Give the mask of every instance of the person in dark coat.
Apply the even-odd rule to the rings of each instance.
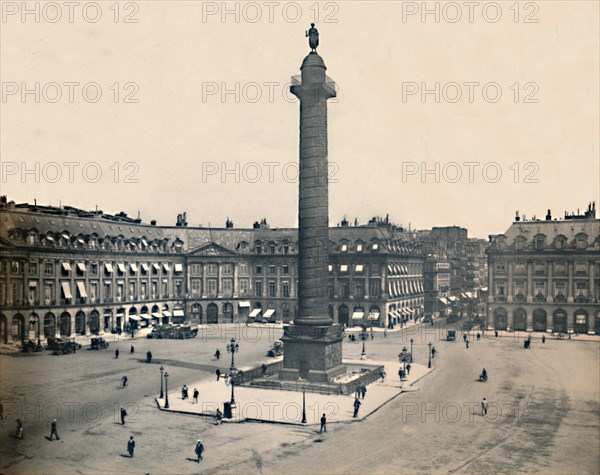
[[[406,366],[406,370],[408,375],[410,374],[411,365],[409,362]]]
[[[23,427],[22,423],[20,419],[17,419],[16,422],[17,423],[16,436],[19,439],[23,439]]]
[[[194,388],[193,397],[193,403],[198,403],[199,392],[197,388]]]
[[[220,380],[221,372],[219,368],[217,368],[215,372],[217,379],[218,382]]]
[[[60,440],[60,437],[58,436],[57,427],[57,420],[55,419],[54,418],[51,424],[51,429],[50,440],[53,440],[53,437],[56,436],[56,440]]]
[[[147,361],[149,363],[151,363],[152,359],[152,355],[151,351],[148,351],[146,355]]]
[[[326,432],[326,425],[327,421],[325,413],[324,412],[320,420],[321,425],[320,426],[320,433],[325,432]]]
[[[363,383],[361,386],[361,393],[362,399],[364,399],[366,395],[367,389],[365,384]]]
[[[115,359],[118,359],[119,357],[119,349],[117,349],[119,348],[115,349]]]
[[[127,445],[127,449],[130,456],[131,457],[135,456],[134,455],[135,443],[133,435],[132,437],[131,435]]]
[[[120,412],[121,424],[124,425],[125,423],[125,418],[127,415],[127,413],[124,407],[121,407]]]
[[[359,410],[361,403],[357,397],[354,402],[354,412],[353,416],[355,419],[358,415]]]
[[[134,347],[135,346],[131,345],[130,352],[132,355],[134,352]]]
[[[205,449],[200,439],[198,439],[195,448],[195,453],[197,456],[197,462],[198,464],[201,459],[202,461],[202,455]]]

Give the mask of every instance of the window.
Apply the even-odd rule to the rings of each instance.
[[[362,243],[357,243],[356,247],[356,251],[359,252],[363,252],[363,248],[364,248]]]
[[[360,264],[357,264],[355,267],[355,272],[358,273],[362,273],[364,270],[364,266]]]
[[[535,242],[534,240],[535,245],[535,249],[540,250],[544,249],[545,245],[545,236],[541,235],[539,235],[535,237]]]
[[[249,280],[247,279],[240,279],[239,282],[240,294],[243,295],[247,295],[249,291]]]
[[[534,265],[534,273],[537,274],[544,274],[545,272],[545,263],[536,262]]]
[[[258,297],[262,297],[262,281],[256,281],[255,284],[255,295]]]
[[[369,296],[373,298],[378,298],[380,294],[380,280],[370,280],[369,283]]]
[[[222,282],[222,287],[224,297],[228,297],[232,296],[233,292],[233,280],[231,279],[223,279]]]
[[[191,282],[191,293],[193,297],[197,297],[201,296],[201,291],[202,281],[199,279],[192,279]]]
[[[564,275],[566,272],[566,266],[564,262],[556,262],[554,265],[554,272],[558,275]]]
[[[579,249],[586,249],[588,244],[587,243],[587,235],[583,234],[579,234],[576,238],[576,248]]]
[[[218,265],[213,263],[214,264],[207,264],[206,267],[206,274],[209,276],[217,276],[218,272]]]
[[[217,295],[217,279],[209,279],[207,280],[207,284],[208,296],[211,297],[216,297]]]
[[[504,273],[506,271],[506,267],[505,263],[496,263],[495,268],[496,272],[500,273]]]
[[[111,283],[109,282],[105,282],[104,287],[104,301],[107,302],[111,302],[112,300],[112,294]]]
[[[93,276],[98,276],[98,268],[99,270],[98,263],[96,262],[91,262],[90,265],[90,275]]]
[[[359,299],[360,299],[364,298],[365,294],[365,288],[363,283],[356,283],[355,286],[355,297]]]
[[[255,274],[259,275],[262,274],[262,266],[258,265],[257,265],[255,269]]]
[[[284,254],[288,254],[289,252],[289,244],[285,243],[287,244],[284,244],[283,251],[284,249]],[[288,309],[288,313],[289,315],[289,311]]]
[[[52,262],[44,262],[44,275],[54,275],[54,263]]]
[[[140,284],[140,298],[141,300],[145,300],[147,297],[147,282],[143,281]]]
[[[136,300],[137,297],[136,292],[136,283],[134,282],[130,282],[129,285],[129,299],[132,300]]]
[[[504,284],[497,284],[496,287],[496,295],[499,296],[505,296],[505,288]]]
[[[98,294],[98,284],[97,282],[94,282],[90,283],[90,292],[89,296],[92,303],[96,302],[96,301]]]
[[[328,270],[331,274],[333,271],[333,265],[329,264],[328,266]]]
[[[514,264],[514,270],[515,274],[524,274],[525,272],[525,264],[523,263],[518,263]]]
[[[560,250],[565,249],[566,245],[566,238],[563,236],[558,236],[555,241],[555,248]]]
[[[375,251],[379,250],[379,244],[377,243],[373,243],[372,246],[372,251]]]
[[[45,282],[44,287],[44,304],[48,305],[52,303],[53,295],[53,283],[49,282]]]
[[[289,282],[287,281],[283,281],[282,284],[282,296],[286,298],[290,297],[290,293]]]
[[[276,282],[274,281],[269,281],[268,286],[268,296],[271,297],[276,297]]]
[[[588,287],[586,282],[577,282],[576,285],[576,296],[578,297],[582,297],[587,298]]]
[[[117,284],[117,293],[116,298],[117,296],[117,302],[118,302],[122,301],[123,297],[123,284]]]
[[[225,276],[232,276],[233,274],[233,265],[231,264],[223,264],[222,267],[222,275]]]
[[[276,252],[276,246],[274,244],[270,244],[269,248],[270,252],[270,254],[275,254]]]
[[[194,275],[201,275],[202,271],[202,269],[201,264],[192,264],[191,267],[191,274]]]
[[[248,275],[248,265],[246,264],[240,264],[239,267],[239,271],[240,275]]]
[[[586,275],[587,273],[587,269],[588,267],[586,262],[576,262],[575,265],[575,274],[580,275]]]
[[[175,297],[181,297],[182,295],[183,288],[182,287],[182,281],[180,280],[175,280],[174,283],[174,287]]]
[[[31,274],[37,274],[37,261],[29,261],[28,269],[28,273]]]
[[[345,243],[341,245],[340,250],[341,252],[345,252],[344,253],[348,251],[348,245]]]
[[[287,264],[282,266],[282,273],[287,275],[288,273],[289,275],[289,264],[288,266]]]
[[[343,298],[348,298],[349,294],[348,283],[344,282],[340,283],[340,297]]]
[[[271,275],[275,275],[276,273],[276,269],[275,265],[269,265],[269,274]]]
[[[379,264],[374,263],[373,265],[372,263],[370,268],[371,270],[371,275],[379,275],[380,271],[380,267]]]
[[[343,273],[347,273],[348,271],[348,265],[340,265],[340,272]]]
[[[152,265],[152,275],[157,277],[160,265],[161,264],[154,263]]]

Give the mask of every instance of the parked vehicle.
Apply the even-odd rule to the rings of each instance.
[[[182,325],[176,328],[176,338],[180,339],[184,339],[193,338],[197,336],[198,332],[198,325]]]
[[[283,355],[283,342],[279,341],[275,342],[269,350],[267,354],[267,355],[271,357],[275,357]]]
[[[447,332],[446,341],[455,341],[456,339],[456,331],[454,330],[448,330]]]
[[[148,339],[156,339],[169,338],[169,335],[172,334],[173,325],[169,324],[162,325],[157,325],[153,327],[151,331],[147,336]]]
[[[198,326],[189,324],[181,325],[164,324],[155,326],[147,336],[150,339],[187,339],[196,337],[198,333]]]
[[[32,340],[29,340],[23,344],[22,352],[26,352],[28,353],[45,351],[46,347]]]
[[[54,356],[55,355],[70,354],[77,350],[81,348],[81,345],[75,342],[58,338],[56,339],[48,339],[48,344],[47,349],[53,351]]]
[[[92,338],[91,341],[91,348],[92,350],[96,350],[105,349],[109,347],[109,343],[103,338]]]

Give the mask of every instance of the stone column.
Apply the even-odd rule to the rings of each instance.
[[[548,262],[547,264],[548,268],[547,275],[547,289],[546,302],[551,303],[552,303],[554,298],[553,291],[553,275],[552,262]]]
[[[508,270],[507,269],[508,274],[507,283],[507,302],[509,303],[513,302],[513,291],[514,293],[513,284],[513,265],[511,262],[507,262]],[[509,320],[512,322],[512,319]]]
[[[572,308],[568,308],[566,309],[567,317],[567,333],[571,334],[572,333],[574,332],[574,314],[575,310]]]
[[[573,270],[574,265],[573,261],[569,261],[568,264],[568,280],[567,299],[567,303],[573,303],[574,301],[573,290],[574,283],[573,278],[574,268]]]
[[[533,309],[531,308],[526,307],[525,309],[526,313],[526,331],[530,332],[533,331]]]
[[[493,307],[490,307],[494,300],[495,291],[494,270],[495,261],[490,261],[488,265],[488,294],[487,301],[488,299],[487,312],[487,330],[494,330],[495,326],[495,320],[493,312]]]

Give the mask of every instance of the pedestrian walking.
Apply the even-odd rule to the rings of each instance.
[[[383,383],[385,379],[386,374],[384,370],[383,369],[381,370],[380,371],[381,382]]]
[[[119,349],[117,349],[119,348],[115,349],[115,359],[118,359],[119,357]]]
[[[357,397],[354,402],[354,412],[353,416],[355,419],[358,415],[359,409],[361,405],[361,403]]]
[[[375,339],[374,338],[374,334],[375,333],[371,332],[371,340]]]
[[[431,354],[432,352],[432,358],[435,358],[436,351],[435,347],[432,347]],[[468,345],[468,342],[467,343]]]
[[[134,347],[135,346],[131,345],[130,352],[130,354],[133,354],[134,352]]]
[[[545,344],[546,339],[544,334],[542,337],[542,343]]]
[[[267,372],[268,367],[267,369],[266,363],[265,365],[264,362],[261,367],[262,371],[262,375],[265,376]]]
[[[402,380],[403,371],[401,367],[398,372],[398,375],[401,382]]]
[[[411,366],[411,365],[409,362],[406,366],[406,370],[408,375],[410,374]]]
[[[215,372],[217,379],[218,382],[220,380],[221,372],[219,368],[217,368]]]
[[[197,388],[194,388],[193,397],[193,403],[198,403],[199,392]]]
[[[51,429],[50,440],[53,440],[53,437],[56,436],[56,440],[60,440],[60,438],[57,431],[57,420],[55,419],[54,418],[51,424]]]
[[[220,358],[220,351],[221,350],[217,349],[214,356],[215,356],[215,357],[218,361]]]
[[[470,348],[469,347],[469,342],[467,339],[465,343],[466,345],[466,349]]]
[[[23,439],[23,427],[22,423],[20,419],[17,419],[16,422],[17,423],[16,436],[19,439]]]
[[[367,389],[365,384],[363,383],[361,386],[361,392],[363,401],[366,395]]]
[[[495,330],[495,337],[498,338],[499,334],[498,335],[498,330]]]
[[[134,437],[132,436],[131,435],[127,445],[127,450],[129,454],[129,455],[132,459],[134,455],[135,444]]]
[[[123,376],[121,379],[121,387],[124,388],[127,386],[128,379],[127,376]]]
[[[215,416],[215,421],[216,425],[218,425],[222,423],[223,414],[222,413],[220,410],[221,409],[217,409]]]
[[[320,426],[320,433],[325,432],[326,432],[326,423],[327,421],[325,413],[324,412],[320,420],[321,425]]]
[[[486,416],[488,411],[488,404],[485,397],[484,399],[483,397],[481,404],[482,412],[482,416]]]
[[[201,440],[199,438],[195,447],[195,453],[197,456],[197,463],[199,463],[202,459],[202,455],[204,451],[205,450]]]
[[[384,338],[388,337],[387,336],[387,329],[388,328],[384,329]]]
[[[359,399],[361,394],[361,386],[359,385],[358,384],[355,390],[355,399]]]
[[[467,335],[465,334],[463,334],[463,340],[466,344],[467,340]]]
[[[182,400],[188,399],[188,389],[186,385],[184,384],[181,390],[182,398]]]
[[[481,335],[479,332],[476,334],[476,337],[477,341],[480,341]]]
[[[125,418],[127,415],[127,413],[124,407],[122,407],[120,408],[120,412],[121,424],[124,425],[125,423]]]
[[[146,357],[147,363],[151,363],[152,359],[152,352],[150,351],[148,351],[146,355]]]

